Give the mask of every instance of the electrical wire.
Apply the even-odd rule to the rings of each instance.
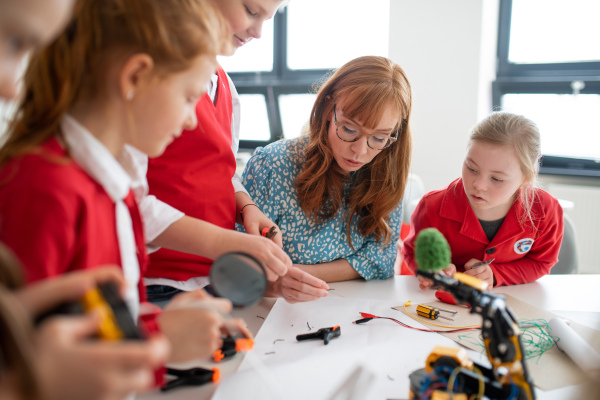
[[[384,317],[362,312],[359,312],[363,318],[362,320],[355,321],[355,323],[363,323],[367,322],[372,319],[385,319],[390,320],[404,327],[424,332],[433,332],[438,333],[451,332],[455,332],[471,330],[476,330],[481,328],[480,326],[474,327],[470,327],[446,330],[425,329],[421,328],[414,327],[400,321],[391,317]]]

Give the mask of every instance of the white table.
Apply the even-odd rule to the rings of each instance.
[[[542,308],[600,331],[600,275],[548,275],[533,283],[500,288],[495,290],[507,294],[538,307]],[[431,301],[431,292],[424,292],[419,289],[414,277],[396,275],[393,279],[366,282],[359,280],[330,284],[335,296],[353,298],[381,300],[404,300],[408,297],[414,302]],[[233,316],[245,318],[252,333],[257,334],[274,303],[274,299],[264,299],[258,304],[243,310],[235,310]],[[206,385],[198,388],[175,390],[166,395],[155,391],[139,397],[145,400],[156,399],[210,399],[215,389],[216,385]],[[546,392],[535,389],[539,399],[568,399],[589,398],[592,388],[580,385],[567,387]],[[243,356],[239,354],[234,358],[219,364],[222,376],[234,373],[241,362]],[[183,368],[198,366],[209,367],[214,364],[204,361],[176,366]]]

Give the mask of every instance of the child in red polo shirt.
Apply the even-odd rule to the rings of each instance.
[[[222,314],[232,307],[227,300],[209,300],[203,292],[195,292],[180,298],[167,310],[155,318],[146,312],[145,289],[141,279],[147,263],[143,225],[131,185],[134,178],[125,147],[132,146],[151,156],[158,156],[185,129],[193,129],[196,124],[195,107],[216,64],[216,53],[222,53],[227,26],[210,2],[199,0],[104,0],[78,2],[66,30],[45,49],[32,57],[25,75],[24,95],[0,153],[0,237],[16,254],[24,266],[26,282],[30,283],[76,270],[93,269],[105,264],[119,265],[128,284],[125,299],[133,315],[140,316],[148,330],[160,329],[170,341],[172,363],[208,356],[221,345],[221,329],[225,324]],[[237,320],[231,323],[244,330],[244,322]],[[201,303],[201,308],[193,307],[191,303]]]
[[[452,263],[444,272],[450,276],[457,270],[486,281],[490,286],[510,285],[531,282],[547,274],[557,261],[563,234],[563,211],[557,200],[546,192],[534,186],[539,169],[539,160],[541,153],[540,134],[536,125],[525,117],[504,112],[495,112],[476,125],[471,133],[461,177],[444,189],[431,192],[424,196],[411,217],[411,230],[402,250],[407,265],[415,272],[417,268],[414,256],[415,238],[423,228],[436,227],[449,241],[452,254]],[[420,287],[426,290],[433,282],[419,276]],[[477,265],[492,258],[492,264],[481,266]]]

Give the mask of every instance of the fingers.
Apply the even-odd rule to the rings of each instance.
[[[166,308],[172,307],[176,307],[180,305],[184,305],[201,300],[212,298],[203,288],[196,290],[185,292],[175,295],[171,301],[168,304]]]
[[[80,300],[87,291],[95,287],[100,283],[111,281],[116,283],[122,293],[124,294],[126,284],[120,269],[116,267],[105,267],[89,270],[72,272],[58,277],[39,281],[20,290],[15,294],[18,299],[33,315],[39,315],[53,308],[62,303]]]
[[[115,397],[124,396],[133,391],[139,392],[150,388],[154,382],[154,370],[167,362],[170,351],[170,347],[167,340],[162,335],[151,338],[147,341],[127,341],[111,342],[103,341],[88,345],[87,359],[96,361],[99,369],[106,373],[105,380],[106,393],[114,393]]]
[[[324,281],[306,272],[299,268],[295,267],[291,267],[288,271],[288,275],[298,281],[302,282],[315,288],[319,288],[324,289],[326,292],[329,288],[328,284]]]
[[[222,315],[230,314],[233,306],[230,300],[223,298],[215,298],[209,295],[202,289],[180,294],[174,297],[172,301],[166,306],[165,310],[171,310],[193,308],[204,308],[212,310]]]
[[[286,275],[288,269],[292,266],[292,262],[288,255],[280,248],[274,243],[269,240],[266,249],[267,250],[266,255],[262,258],[266,258],[264,261],[263,260],[268,280],[273,281],[277,279],[277,277]]]
[[[445,275],[449,276],[453,276],[456,271],[456,266],[453,264],[449,264],[449,266],[443,271]]]
[[[74,343],[93,336],[97,333],[100,325],[100,316],[98,312],[94,311],[82,316],[67,316],[53,317],[42,323],[39,330],[42,341],[46,334],[64,343]]]
[[[158,316],[158,320],[162,331],[168,339],[172,349],[168,362],[184,362],[209,356],[222,345],[222,339],[221,329],[224,324],[223,317],[213,309],[207,308],[179,308],[166,310]]]
[[[287,275],[282,280],[282,296],[290,303],[312,301],[327,296],[328,285],[321,280],[295,267],[291,267]]]
[[[473,268],[465,271],[465,274],[475,277],[489,284],[490,289],[494,284],[494,276],[493,271],[489,265]]]
[[[419,284],[419,288],[422,290],[428,290],[433,284],[433,282],[432,281],[421,276],[417,276]]]
[[[468,261],[468,262],[464,264],[465,271],[467,271],[473,268],[473,266],[478,264],[481,263],[481,260],[473,259],[473,258]]]
[[[170,346],[168,341],[163,335],[156,335],[146,340],[134,340],[114,342],[97,342],[103,344],[101,351],[108,358],[112,359],[115,364],[118,364],[119,368],[124,371],[137,369],[145,367],[157,367],[165,363],[170,353]]]
[[[252,235],[260,235],[260,231],[261,227],[267,226],[269,222],[272,224],[268,226],[270,228],[273,224],[262,212],[258,206],[252,206],[250,207],[245,207],[244,209],[243,224],[246,232]]]
[[[243,337],[252,339],[253,337],[252,333],[249,330],[245,321],[239,317],[235,319],[229,319],[225,321],[224,326],[225,333],[230,333],[228,334],[234,335],[239,332]]]
[[[283,236],[278,226],[276,224],[275,226],[277,231],[275,236],[271,239],[279,248],[283,248],[283,240],[282,242]]]

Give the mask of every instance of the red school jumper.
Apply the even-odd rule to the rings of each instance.
[[[73,160],[69,158],[65,150],[53,136],[32,152],[8,161],[0,171],[0,238],[15,254],[21,262],[27,283],[58,276],[71,271],[90,269],[105,265],[121,265],[121,256],[117,233],[115,204],[100,184],[96,182]],[[148,263],[141,217],[132,192],[124,201],[130,211],[140,269],[138,288],[140,303],[145,301],[146,293],[142,278]],[[156,320],[156,310],[152,309],[153,313],[139,316],[147,332],[156,332],[160,330]],[[155,383],[160,386],[164,380],[164,368],[159,368],[155,373]]]
[[[414,256],[414,247],[417,234],[423,229],[434,226],[444,235],[450,246],[452,254],[452,262],[459,272],[464,272],[464,265],[472,258],[483,260],[496,259],[490,266],[496,279],[496,286],[517,284],[531,282],[549,273],[553,265],[557,262],[563,234],[563,210],[556,199],[543,190],[536,188],[536,197],[532,210],[535,227],[528,222],[521,224],[519,220],[523,210],[521,202],[517,199],[510,209],[498,231],[490,243],[472,209],[465,194],[462,179],[458,179],[444,189],[430,192],[423,197],[411,217],[411,230],[402,249],[402,253],[409,268],[416,273],[417,267]]]
[[[231,148],[232,141],[231,130],[232,108],[232,98],[227,76],[223,69],[217,69],[218,85],[214,104],[207,92],[196,105],[198,124],[194,130],[187,130],[168,147],[162,156],[149,160],[147,176],[149,187],[149,193],[191,217],[203,220],[233,231],[235,227],[236,212],[235,193],[232,180],[236,167],[235,157]],[[145,276],[155,278],[166,278],[179,281],[184,281],[196,276],[208,276],[212,260],[202,257],[166,249],[160,249],[150,255],[150,265]]]

